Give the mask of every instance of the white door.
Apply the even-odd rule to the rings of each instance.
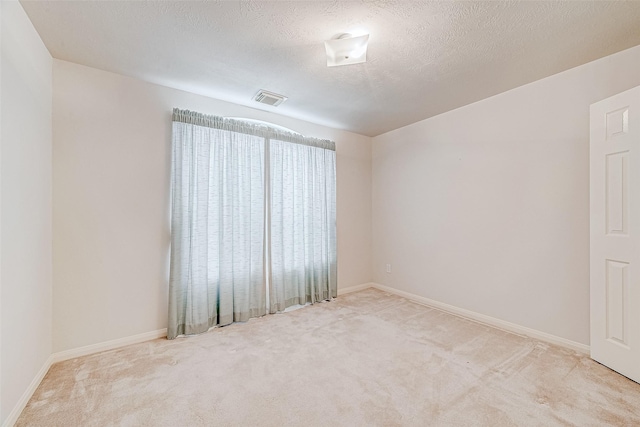
[[[640,86],[591,105],[590,132],[590,260],[591,312],[591,358],[640,383]]]

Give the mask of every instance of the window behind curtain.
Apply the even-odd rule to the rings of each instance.
[[[330,141],[308,138],[261,125],[174,109],[173,116],[172,155],[172,238],[168,337],[204,332],[211,327],[283,310],[290,305],[310,303],[335,297],[337,293],[336,266],[335,144]],[[265,301],[268,286],[270,306]]]

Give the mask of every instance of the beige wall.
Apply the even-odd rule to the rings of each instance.
[[[209,114],[263,120],[292,129],[306,135],[335,140],[337,145],[338,214],[338,279],[340,288],[371,281],[371,138],[225,102],[54,59],[53,131],[54,135],[54,312],[53,319],[55,352],[165,328],[167,320],[167,296],[169,239],[168,220],[171,111],[174,106]]]
[[[619,53],[438,116],[373,138],[373,281],[405,291],[585,344],[589,343],[589,104],[640,84],[640,46]],[[385,273],[386,263],[392,263],[392,273]]]
[[[1,153],[0,170],[1,219],[0,252],[0,425],[5,422],[51,354],[52,342],[51,328],[52,286],[52,226],[51,222],[52,196],[51,175],[52,144],[51,127],[52,59],[18,2],[3,0],[0,4],[1,18],[1,68],[0,149]]]

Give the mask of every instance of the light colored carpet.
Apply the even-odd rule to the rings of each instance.
[[[359,426],[367,425],[402,426],[530,426],[573,425],[581,426],[640,425],[640,385],[575,352],[484,326],[377,290],[371,289],[339,297],[334,301],[283,314],[269,316],[218,329],[196,337],[154,341],[54,364],[17,422],[18,426]]]

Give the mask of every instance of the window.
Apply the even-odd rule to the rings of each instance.
[[[280,311],[292,305],[310,303],[335,297],[337,292],[336,267],[336,212],[335,145],[332,141],[314,139],[260,124],[200,114],[176,109],[173,114],[172,159],[172,240],[169,308],[169,339],[178,335],[201,333],[212,327]]]

